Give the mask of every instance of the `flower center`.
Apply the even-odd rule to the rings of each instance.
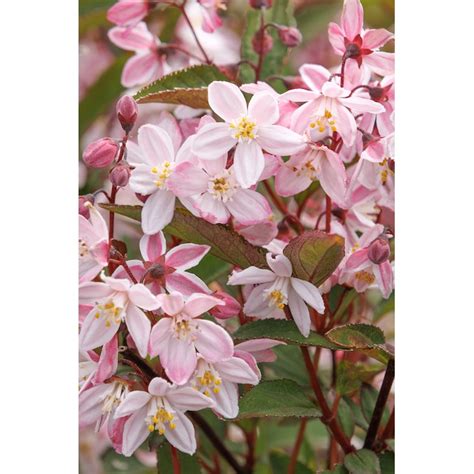
[[[109,413],[115,408],[124,400],[128,393],[128,388],[125,384],[118,382],[113,382],[111,391],[105,398],[103,402],[102,409],[102,413]]]
[[[190,342],[195,341],[196,337],[195,333],[197,329],[197,322],[193,320],[184,319],[180,319],[174,318],[173,327],[174,334],[176,338],[180,340],[184,340]]]
[[[317,116],[314,121],[312,121],[309,125],[311,129],[314,129],[321,133],[325,132],[328,127],[333,132],[337,131],[336,123],[335,119],[330,111],[326,109],[323,116]]]
[[[231,174],[227,169],[223,174],[214,177],[209,180],[208,188],[208,192],[212,195],[213,198],[225,202],[229,201],[236,190],[237,186]]]
[[[236,122],[230,123],[230,128],[236,131],[233,135],[233,137],[238,140],[247,140],[249,141],[255,139],[255,131],[256,123],[251,121],[248,117],[242,117]]]
[[[389,167],[389,163],[387,158],[386,158],[381,162],[379,164],[381,167],[380,176],[382,184],[385,185],[387,181],[389,176],[393,176],[394,174],[393,169],[392,171]]]
[[[151,172],[156,175],[156,179],[154,182],[156,186],[160,189],[166,189],[166,182],[169,177],[172,173],[174,168],[174,163],[170,163],[169,161],[165,161],[160,166],[151,168]]]
[[[111,299],[103,304],[96,304],[95,310],[96,308],[95,318],[98,319],[103,318],[105,322],[105,327],[109,328],[113,322],[117,325],[120,324],[122,317],[122,312],[123,308],[116,305],[114,301]]]
[[[173,430],[176,428],[176,424],[174,420],[174,412],[169,405],[160,397],[155,397],[152,403],[151,414],[150,411],[146,419],[149,432],[158,431],[159,435],[163,435],[166,431],[167,428]]]
[[[278,277],[272,286],[266,290],[264,292],[265,297],[268,301],[268,306],[276,308],[283,310],[285,306],[288,302],[288,287],[289,279],[282,277]]]
[[[355,278],[369,285],[373,283],[375,280],[375,276],[371,273],[364,271],[359,271],[355,273]]]
[[[80,258],[83,258],[88,256],[89,254],[89,248],[87,244],[83,239],[79,239],[79,254]]]
[[[210,391],[211,389],[214,394],[218,394],[220,391],[220,387],[222,380],[218,373],[213,366],[207,363],[202,360],[200,360],[198,364],[198,369],[196,373],[195,377],[192,383],[193,388],[201,392],[208,397],[212,396]]]

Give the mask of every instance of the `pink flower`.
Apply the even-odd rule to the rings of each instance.
[[[139,152],[128,157],[128,161],[135,168],[132,172],[129,184],[132,190],[137,193],[149,196],[142,209],[142,229],[145,234],[155,234],[164,228],[173,218],[175,206],[175,196],[168,188],[168,179],[173,174],[176,164],[186,159],[185,149],[180,149],[176,155],[172,139],[164,129],[147,123],[138,129],[138,138]]]
[[[197,318],[203,313],[217,305],[224,305],[222,301],[209,295],[196,293],[192,295],[185,301],[180,293],[174,292],[169,295],[161,295],[157,297],[162,304],[162,309],[168,317],[163,317],[153,328],[151,332],[149,352],[152,357],[159,355],[161,363],[165,370],[167,376],[174,382],[180,385],[187,382],[196,368],[197,360],[196,350],[209,362],[217,362],[230,358],[233,353],[233,342],[229,335],[223,328],[212,322]]]
[[[150,82],[157,79],[165,74],[169,68],[165,61],[164,56],[159,53],[158,49],[159,41],[148,29],[144,22],[140,22],[136,26],[130,27],[117,26],[109,30],[108,34],[110,41],[119,47],[126,50],[135,52],[135,55],[128,60],[123,69],[121,80],[123,86],[128,87],[132,87]]]
[[[157,431],[160,435],[164,435],[168,442],[181,451],[192,455],[196,449],[194,426],[184,414],[188,410],[195,411],[214,406],[212,400],[189,387],[177,387],[168,383],[164,379],[156,377],[149,383],[148,392],[142,391],[136,391],[130,392],[114,414],[116,418],[129,416],[124,426],[122,448],[122,455],[131,456],[136,449],[144,442],[150,433]]]
[[[234,223],[234,230],[244,237],[247,240],[254,245],[262,246],[267,244],[278,235],[278,227],[276,223],[274,217],[256,224],[248,226],[241,224],[237,222]]]
[[[276,360],[276,356],[272,349],[274,347],[280,345],[286,345],[285,342],[264,338],[259,339],[255,339],[243,342],[236,345],[235,348],[234,355],[241,357],[245,353],[249,354],[254,358],[256,362],[272,362]]]
[[[238,383],[255,385],[259,383],[260,375],[255,373],[246,361],[238,357],[232,357],[224,361],[212,363],[208,362],[203,358],[199,356],[196,369],[190,381],[190,384],[192,388],[213,400],[215,404],[213,410],[218,414],[226,418],[235,418],[238,414],[239,410],[238,401],[239,396],[238,387]]]
[[[81,428],[86,426],[95,425],[96,432],[100,429],[107,418],[111,424],[113,421],[113,416],[116,409],[126,397],[128,393],[128,387],[125,383],[115,380],[109,383],[101,383],[81,392],[79,396],[79,423]]]
[[[291,128],[299,133],[303,133],[309,128],[312,132],[311,137],[312,141],[319,141],[337,131],[346,145],[352,145],[356,137],[357,127],[354,117],[348,108],[355,114],[368,112],[376,114],[385,111],[383,105],[363,97],[355,96],[349,97],[350,91],[341,87],[330,79],[330,72],[324,66],[305,64],[299,70],[301,77],[310,90],[302,89],[293,89],[283,94],[282,99],[306,103],[293,113],[291,121]]]
[[[394,54],[378,51],[386,42],[393,38],[393,34],[384,29],[363,29],[364,12],[360,0],[345,0],[341,18],[341,24],[330,23],[328,29],[329,39],[335,51],[347,59],[355,60],[359,66],[364,65],[377,74],[382,75],[392,74],[394,70]]]
[[[179,164],[168,182],[169,189],[177,196],[181,198],[191,198],[183,204],[211,223],[227,223],[231,215],[243,225],[253,225],[271,218],[272,210],[266,199],[258,192],[248,189],[243,189],[236,178],[236,164],[230,168],[226,169],[227,156],[223,156],[213,160],[202,160],[202,166],[197,166],[189,162]],[[197,134],[195,141],[199,138]]]
[[[244,313],[260,318],[274,317],[283,311],[286,305],[288,305],[298,329],[306,338],[309,334],[311,322],[307,303],[320,314],[324,314],[324,303],[317,287],[308,282],[292,276],[292,266],[290,260],[282,254],[274,257],[271,253],[267,253],[267,263],[271,270],[251,267],[239,272],[233,272],[228,281],[229,285],[251,284],[256,285],[250,294],[244,306]]]
[[[314,180],[318,179],[325,192],[337,203],[343,203],[347,189],[347,177],[344,165],[338,155],[333,151],[329,150],[326,146],[308,145],[307,149],[293,156],[286,162],[282,164],[275,178],[275,185],[277,193],[282,196],[292,196],[301,192],[309,187]]]
[[[355,290],[360,293],[364,292],[375,283],[386,300],[389,297],[393,289],[393,273],[392,266],[388,258],[390,252],[388,246],[388,253],[380,252],[378,248],[373,249],[372,246],[380,246],[377,238],[380,234],[382,226],[377,225],[376,229],[369,230],[359,244],[362,248],[354,249],[353,253],[348,257],[339,278],[340,284],[348,284],[354,287]]]
[[[79,300],[81,304],[94,304],[93,308],[86,317],[81,328],[79,344],[81,350],[86,351],[96,348],[110,341],[117,332],[122,321],[126,323],[128,330],[134,341],[141,356],[146,357],[151,324],[149,320],[140,308],[147,310],[155,310],[161,305],[154,295],[142,284],[132,284],[129,280],[103,276],[103,282],[92,282],[81,284],[79,291]]]
[[[234,171],[237,182],[244,188],[248,188],[256,183],[263,171],[265,163],[263,149],[275,155],[289,155],[299,151],[305,146],[302,137],[292,131],[278,125],[273,125],[279,120],[279,112],[277,100],[269,93],[264,92],[253,95],[248,107],[242,93],[236,85],[227,82],[215,81],[208,86],[208,100],[213,111],[222,118],[225,122],[209,124],[200,129],[193,143],[193,151],[201,159],[217,159],[221,157],[236,145],[234,156]]]
[[[144,281],[154,283],[153,289],[157,293],[161,293],[163,286],[169,292],[180,292],[183,296],[187,297],[194,293],[211,293],[207,286],[200,278],[193,274],[186,271],[190,268],[196,266],[209,251],[210,247],[206,245],[199,245],[190,243],[178,245],[174,247],[166,253],[166,241],[162,232],[152,235],[144,235],[140,240],[140,247],[141,253],[145,261],[144,267],[146,275]]]
[[[202,29],[207,33],[212,33],[218,28],[222,27],[222,20],[217,13],[220,10],[227,10],[227,6],[224,0],[196,0],[201,7],[202,19]]]
[[[79,279],[80,283],[92,280],[108,263],[109,244],[108,243],[108,230],[107,225],[102,217],[95,207],[89,202],[85,202],[83,206],[89,210],[89,220],[79,214]]]
[[[108,9],[107,14],[107,20],[120,26],[134,26],[147,15],[150,8],[148,0],[120,0]]]

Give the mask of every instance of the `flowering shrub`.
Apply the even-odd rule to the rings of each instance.
[[[287,0],[249,1],[239,60],[226,42],[236,42],[229,25],[235,6],[219,1],[182,1],[120,0],[107,10],[108,40],[121,49],[132,52],[110,67],[128,89],[117,101],[106,127],[86,119],[83,158],[89,172],[79,202],[79,423],[83,433],[94,429],[110,448],[103,461],[109,463],[108,473],[124,463],[128,471],[157,464],[160,472],[284,472],[393,473],[394,410],[393,406],[394,352],[378,322],[390,333],[391,325],[381,318],[393,311],[394,111],[394,53],[379,50],[394,37],[388,30],[366,28],[361,0],[344,0],[339,21],[328,23],[328,39],[333,51],[324,66],[311,59],[295,69],[287,62],[289,50],[304,41]],[[116,88],[107,71],[97,81]],[[290,437],[282,441],[277,434],[291,427]],[[157,20],[166,38],[156,36]]]

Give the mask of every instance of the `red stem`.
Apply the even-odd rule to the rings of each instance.
[[[261,8],[260,23],[260,29],[257,34],[261,35],[260,36],[259,55],[257,66],[255,72],[255,77],[256,75],[255,82],[256,82],[260,79],[261,71],[263,64],[264,55],[263,50],[265,34],[264,15],[264,10],[265,9]]]
[[[307,418],[302,418],[298,432],[296,440],[291,456],[290,462],[288,468],[288,474],[295,474],[298,455],[304,438],[304,433],[306,428],[307,422]]]
[[[170,444],[171,452],[172,463],[173,469],[173,474],[181,474],[181,472],[178,454],[176,448]]]
[[[328,233],[332,232],[331,231],[331,215],[332,203],[331,199],[327,194],[326,196],[326,201],[325,220],[325,231]]]
[[[185,11],[185,7],[186,1],[184,1],[182,5],[175,5],[181,12],[183,16],[191,31],[196,43],[202,54],[205,59],[206,64],[212,64],[212,62],[209,58],[204,49],[201,43],[191,22],[186,12]]]

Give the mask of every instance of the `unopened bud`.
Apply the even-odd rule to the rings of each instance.
[[[390,246],[388,241],[384,237],[379,237],[372,242],[369,247],[368,252],[368,257],[372,262],[376,264],[380,264],[386,261],[390,256]]]
[[[135,123],[137,118],[138,110],[137,105],[135,101],[132,97],[125,95],[117,103],[116,108],[117,116],[119,120],[124,131],[128,133],[133,127]]]
[[[302,39],[302,35],[300,31],[294,27],[285,26],[281,25],[277,25],[278,34],[280,39],[285,46],[292,48],[297,46],[301,43]]]
[[[272,0],[249,0],[249,4],[252,8],[256,9],[267,8],[271,8],[272,6]]]
[[[87,166],[94,168],[103,168],[109,166],[113,162],[118,150],[118,145],[112,138],[105,137],[90,143],[83,152],[83,160]]]
[[[89,219],[90,215],[90,209],[89,205],[94,203],[94,199],[93,195],[89,194],[87,195],[79,196],[79,214],[86,218],[87,219]]]
[[[258,54],[266,54],[272,49],[273,45],[273,39],[269,33],[265,30],[259,30],[254,36],[252,40],[252,44],[254,51]]]
[[[227,293],[221,291],[217,291],[212,295],[218,298],[225,302],[225,305],[214,307],[208,311],[215,317],[219,319],[228,319],[235,316],[239,314],[241,307],[240,303],[234,298]]]
[[[131,172],[128,164],[124,163],[119,163],[111,170],[109,174],[109,178],[112,184],[117,187],[124,187],[128,184]]]

